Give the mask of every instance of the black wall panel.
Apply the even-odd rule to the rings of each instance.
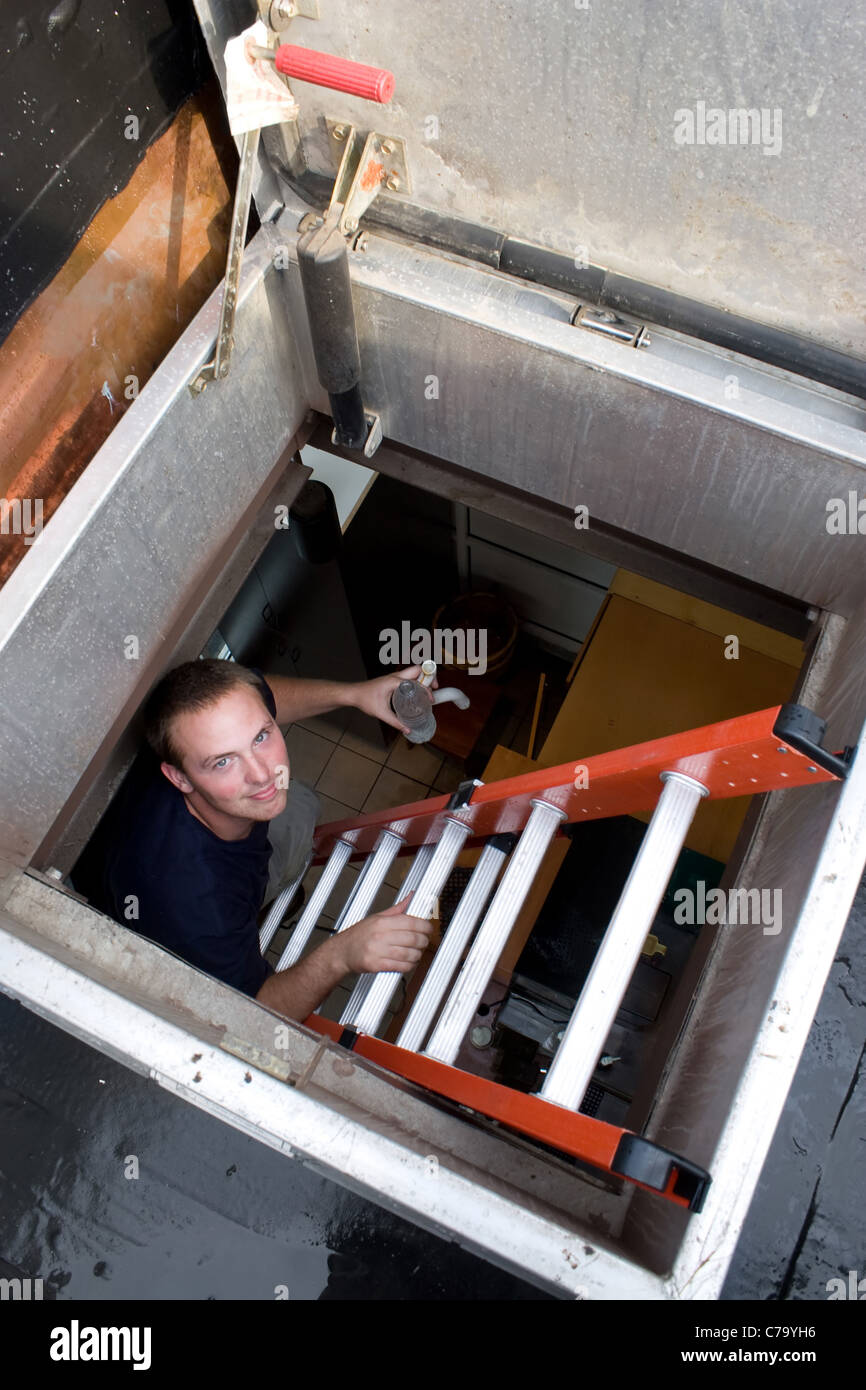
[[[41,4],[26,0],[4,0],[0,9],[0,341],[5,338],[19,315],[57,273],[101,205],[125,185],[150,144],[167,128],[179,107],[213,73],[191,0],[56,0]],[[254,17],[254,0],[241,0],[238,8]],[[138,138],[130,138],[129,115],[138,118]]]

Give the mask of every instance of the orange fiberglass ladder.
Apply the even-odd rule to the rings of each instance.
[[[653,1191],[690,1210],[699,1211],[711,1178],[706,1170],[636,1134],[578,1111],[701,799],[731,797],[844,779],[850,763],[850,749],[838,756],[823,749],[824,721],[799,705],[784,705],[631,747],[488,784],[465,781],[457,793],[317,827],[311,862],[325,866],[277,965],[282,970],[297,961],[348,860],[362,858],[365,862],[333,928],[342,931],[367,915],[396,855],[414,852],[414,859],[396,900],[412,895],[408,914],[428,919],[462,850],[481,847],[480,857],[394,1045],[376,1037],[401,974],[362,974],[338,1024],[313,1014],[305,1024],[395,1074],[589,1165]],[[453,1062],[550,843],[565,824],[647,811],[655,808],[630,873],[540,1092],[531,1096],[456,1068]],[[304,874],[280,894],[260,931],[261,949],[266,950]]]

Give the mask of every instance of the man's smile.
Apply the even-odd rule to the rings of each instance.
[[[251,799],[263,801],[268,801],[273,798],[277,791],[276,784],[272,783],[269,788],[267,788],[262,792],[252,795]]]

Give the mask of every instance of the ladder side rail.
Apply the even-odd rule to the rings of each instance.
[[[494,834],[514,832],[525,824],[534,801],[542,799],[563,809],[569,822],[576,823],[653,810],[659,798],[659,778],[664,771],[677,771],[701,781],[713,799],[741,796],[844,779],[847,760],[830,754],[814,739],[802,739],[790,732],[777,707],[603,753],[589,755],[585,759],[479,785],[465,809],[474,844],[481,846]],[[398,826],[408,845],[419,846],[430,839],[443,812],[458,808],[443,805],[443,796],[321,827],[321,842],[350,833],[360,854],[371,851],[381,830],[390,825]]]

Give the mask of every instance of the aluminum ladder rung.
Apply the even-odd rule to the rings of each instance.
[[[397,890],[394,897],[394,905],[402,901],[408,896],[414,893],[421,881],[435,850],[435,844],[421,846],[417,851],[409,870],[403,882]]]
[[[507,849],[488,843],[484,848],[452,918],[397,1040],[397,1046],[416,1052],[423,1043],[441,1001],[475,928],[507,855]]]
[[[345,931],[366,916],[376,894],[381,886],[393,860],[404,842],[402,836],[391,830],[384,830],[373,853],[369,856],[334,926],[334,933]]]
[[[305,877],[311,863],[311,856],[308,856],[299,875],[279,893],[273,903],[265,921],[260,929],[259,940],[260,952],[264,954],[282,921],[285,912]]]
[[[426,865],[416,886],[407,883],[400,891],[399,902],[414,887],[407,915],[428,919],[470,832],[470,826],[453,817],[447,817],[441,836]],[[360,977],[341,1017],[341,1023],[371,1036],[375,1035],[386,1012],[395,988],[403,977],[401,972],[380,972]]]
[[[580,1106],[669,881],[700,800],[709,793],[706,786],[679,771],[659,774],[665,784],[621,895],[540,1092],[541,1098],[575,1110]]]
[[[335,923],[334,932],[338,933],[346,930],[367,915],[393,861],[404,842],[402,836],[391,830],[383,830],[374,851],[367,859]]]
[[[549,845],[566,814],[562,809],[534,798],[531,813],[507,866],[473,945],[424,1051],[425,1055],[452,1065],[469,1024],[472,1019]]]
[[[278,962],[276,970],[283,970],[297,962],[302,952],[353,850],[353,844],[344,840],[337,840],[316,886],[312,893]]]
[[[415,857],[403,882],[395,894],[394,905],[401,902],[415,891],[420,883],[434,853],[435,845],[421,845],[417,851]],[[367,991],[375,978],[375,974],[363,974],[358,979],[341,1017],[341,1022],[345,1022],[349,1009],[355,1011],[360,1007],[367,995]]]

